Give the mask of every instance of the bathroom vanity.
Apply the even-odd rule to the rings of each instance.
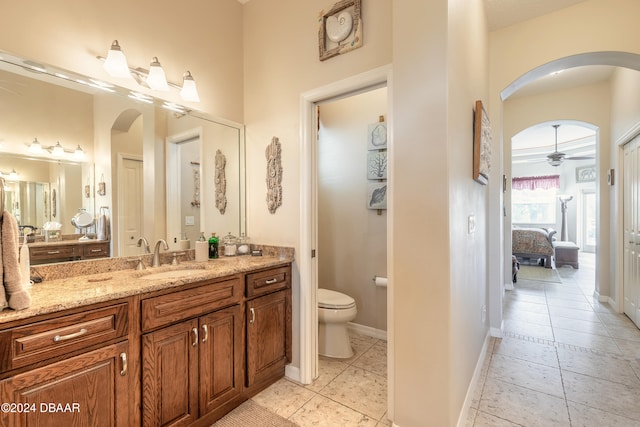
[[[31,265],[35,265],[47,263],[81,260],[106,257],[110,257],[110,242],[93,240],[82,241],[76,239],[72,240],[65,240],[57,242],[36,242],[28,244],[29,250],[29,256]]]
[[[24,311],[0,311],[0,348],[5,349],[0,357],[0,402],[10,404],[0,414],[0,426],[40,425],[86,425],[141,426],[189,425],[208,426],[247,399],[283,376],[286,362],[291,361],[291,264],[294,257],[280,256],[250,257],[245,256],[214,260],[202,263],[191,261],[138,271],[132,269],[112,271],[107,267],[100,273],[45,281],[32,287],[33,305]],[[88,263],[109,262],[97,259]]]

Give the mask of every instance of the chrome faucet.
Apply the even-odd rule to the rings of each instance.
[[[161,239],[156,242],[152,261],[152,267],[157,267],[161,265],[159,256],[160,250],[160,246],[161,242],[163,244],[163,248],[165,251],[170,249],[167,243],[164,239]]]
[[[141,244],[144,244],[144,253],[147,254],[151,253],[148,241],[147,240],[145,237],[141,237],[138,239],[137,246],[137,247],[141,247]]]

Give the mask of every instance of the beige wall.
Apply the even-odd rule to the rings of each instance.
[[[376,210],[367,209],[367,184],[367,158],[368,151],[367,140],[368,125],[377,122],[380,115],[387,117],[387,88],[376,90],[321,105],[318,152],[318,286],[345,293],[356,300],[358,313],[354,323],[383,331],[387,330],[387,288],[375,286],[372,280],[374,276],[387,277],[387,210],[382,210],[380,216]]]

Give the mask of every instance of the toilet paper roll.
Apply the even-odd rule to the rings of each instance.
[[[190,240],[188,239],[186,240],[180,240],[180,249],[182,250],[186,250],[190,249]]]
[[[204,241],[196,241],[195,244],[195,260],[198,262],[208,261],[208,249],[209,247],[208,242]]]
[[[374,278],[374,282],[376,286],[385,287],[387,287],[387,278],[385,277],[375,276]]]

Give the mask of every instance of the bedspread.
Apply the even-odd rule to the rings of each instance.
[[[552,246],[553,236],[556,232],[554,229],[535,228],[512,228],[512,254],[518,257],[529,258],[544,258],[546,267],[551,268],[552,263],[551,261],[554,254],[553,244]]]

